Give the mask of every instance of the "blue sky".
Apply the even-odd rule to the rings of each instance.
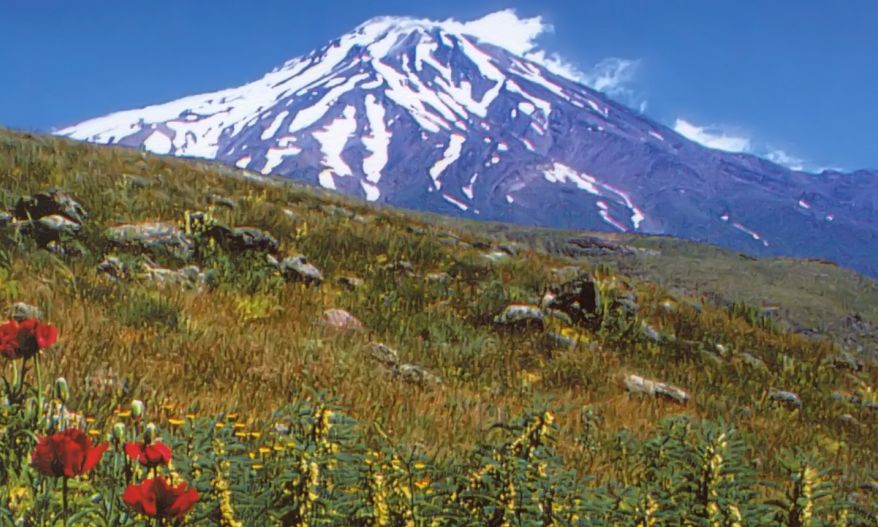
[[[647,115],[707,144],[769,156],[811,169],[878,167],[878,1],[854,0],[836,3],[812,1],[762,1],[604,0],[600,1],[468,0],[421,1],[399,0],[347,1],[275,0],[225,1],[165,0],[137,1],[0,0],[0,126],[46,131],[103,114],[236,85],[253,80],[288,59],[322,45],[375,15],[398,15],[469,20],[512,7],[522,19],[539,16],[546,29],[537,40],[541,49],[556,54],[594,80],[596,64],[611,75],[606,87],[617,99],[644,110]]]

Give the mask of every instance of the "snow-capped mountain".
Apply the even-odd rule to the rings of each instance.
[[[287,62],[254,83],[97,118],[60,130],[58,134],[85,141],[141,147],[156,153],[217,159],[243,169],[281,175],[391,205],[482,219],[538,225],[670,235],[718,244],[755,254],[826,258],[878,277],[878,172],[810,174],[791,170],[753,156],[711,150],[691,141],[581,83],[550,71],[545,62],[468,33],[466,24],[399,18],[375,18],[322,48]]]

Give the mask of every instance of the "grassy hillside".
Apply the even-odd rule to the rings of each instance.
[[[818,328],[825,320],[840,339],[838,321],[854,310],[874,322],[878,297],[874,283],[831,266],[810,262],[745,260],[721,250],[662,239],[623,240],[625,244],[656,250],[573,258],[560,256],[552,237],[570,235],[457,222],[367,205],[319,190],[250,176],[214,164],[158,157],[124,149],[88,146],[48,137],[1,132],[0,143],[0,208],[12,209],[21,197],[57,186],[75,196],[89,214],[77,236],[64,236],[54,252],[9,227],[0,233],[0,303],[28,302],[41,308],[61,337],[40,359],[42,381],[64,375],[72,390],[67,407],[86,416],[96,438],[109,433],[134,398],[146,401],[147,416],[181,455],[175,470],[203,493],[189,523],[232,525],[222,512],[230,499],[247,525],[268,514],[282,525],[680,525],[800,525],[806,500],[815,516],[837,524],[840,512],[867,523],[876,496],[863,489],[878,461],[875,365],[852,371],[835,362],[840,350],[834,342],[788,333],[746,304],[727,306],[694,300],[705,290],[747,304],[776,303],[796,323]],[[284,280],[260,251],[228,251],[209,243],[187,258],[114,246],[105,231],[116,224],[161,221],[182,224],[191,211],[206,211],[211,222],[264,229],[280,242],[279,256],[304,254],[326,277],[321,286]],[[504,330],[493,321],[509,304],[539,304],[546,290],[583,271],[592,273],[606,304],[599,324],[579,325],[551,316],[545,329]],[[47,487],[24,469],[33,439],[11,438],[14,416],[26,410],[13,405],[0,416],[0,446],[12,453],[4,456],[7,482],[0,492],[8,516],[46,525],[60,517],[58,502],[39,502]],[[132,270],[146,263],[172,270],[194,264],[211,276],[204,287],[160,286],[140,273],[115,282],[96,269],[107,256],[117,256]],[[688,403],[629,393],[623,380],[632,373],[687,389]],[[398,350],[400,360],[438,375],[443,383],[415,382],[372,358],[375,342]],[[334,331],[318,324],[326,309],[346,309],[363,324],[359,331]],[[716,490],[689,488],[673,474],[687,468],[696,479],[715,469]],[[80,482],[82,500],[114,475],[105,468],[92,482]],[[302,436],[288,452],[276,428],[280,421]],[[376,476],[388,486],[388,522],[382,524]],[[775,390],[799,394],[800,409],[772,400]],[[802,483],[820,490],[819,480],[835,483],[831,496],[802,493]],[[109,511],[87,513],[92,525],[119,512],[108,504]],[[4,377],[13,383],[18,365],[4,360]],[[551,333],[574,339],[573,347],[556,344]],[[516,239],[523,248],[505,253],[499,247]],[[312,462],[325,469],[324,480],[308,471]],[[628,299],[635,307],[621,310],[613,299]],[[211,470],[200,468],[195,459],[212,459]],[[745,509],[746,520],[734,520],[734,508]]]

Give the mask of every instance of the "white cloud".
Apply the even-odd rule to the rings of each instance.
[[[792,170],[801,171],[805,169],[805,164],[804,160],[786,152],[786,151],[779,149],[773,149],[765,154],[765,158],[777,164],[782,165]]]
[[[483,42],[502,47],[516,54],[538,63],[553,73],[569,79],[577,81],[615,97],[623,99],[636,106],[644,102],[627,86],[633,80],[639,61],[611,57],[598,62],[593,68],[584,71],[581,67],[556,53],[550,53],[539,47],[538,39],[542,34],[554,32],[553,26],[543,21],[542,17],[520,18],[512,8],[489,14],[477,20],[466,22],[449,19],[437,25],[448,31],[470,35]]]
[[[751,149],[750,139],[746,137],[731,135],[713,126],[704,127],[693,124],[681,118],[677,118],[673,128],[678,133],[689,139],[699,143],[707,147],[730,152],[749,152]]]

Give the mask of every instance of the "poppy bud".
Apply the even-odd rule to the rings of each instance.
[[[131,404],[131,413],[132,417],[137,418],[141,418],[145,410],[145,406],[143,401],[135,399]]]
[[[57,399],[61,401],[61,403],[66,403],[69,398],[69,387],[67,382],[64,377],[59,377],[55,380],[54,387],[54,394]]]
[[[115,440],[120,443],[125,440],[126,429],[124,423],[118,422],[113,425],[112,434]]]
[[[149,423],[146,427],[144,433],[144,443],[149,444],[153,442],[157,434],[157,426],[153,423]]]

